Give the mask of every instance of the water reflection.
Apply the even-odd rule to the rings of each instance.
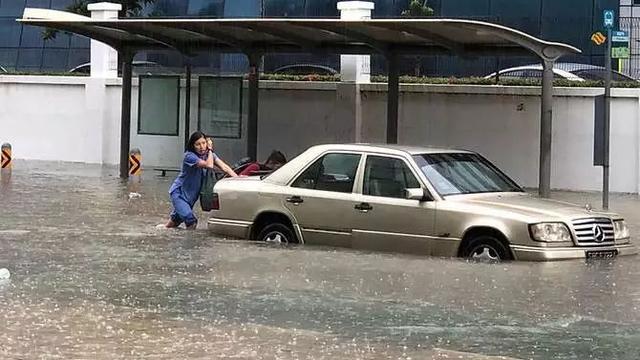
[[[3,212],[0,218],[0,266],[12,270],[11,280],[0,284],[0,353],[3,358],[59,357],[64,358],[119,358],[156,357],[215,358],[440,358],[458,356],[449,350],[526,359],[636,359],[640,333],[640,270],[636,256],[611,261],[539,263],[479,264],[452,259],[441,259],[299,246],[289,248],[214,238],[205,231],[158,230],[155,226],[165,220],[170,206],[166,193],[170,180],[146,175],[143,182],[134,186],[118,181],[115,170],[83,165],[29,163],[16,168],[0,194]],[[612,199],[629,217],[636,216],[636,198],[624,197]],[[556,194],[569,200],[577,194]],[[130,199],[131,192],[142,196]]]

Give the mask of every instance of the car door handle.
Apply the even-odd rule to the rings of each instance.
[[[286,197],[286,201],[295,205],[297,205],[304,202],[304,201],[301,197],[297,196]]]
[[[364,203],[364,202],[354,206],[355,209],[365,213],[373,209],[373,207],[368,203]]]

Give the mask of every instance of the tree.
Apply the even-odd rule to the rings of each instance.
[[[155,3],[157,0],[109,0],[113,3],[118,3],[122,5],[122,10],[119,16],[126,17],[133,17],[140,16],[145,6]],[[67,11],[86,16],[90,16],[90,13],[87,8],[88,4],[96,2],[96,0],[74,0],[71,4],[64,9]],[[52,40],[57,36],[58,30],[52,29],[47,29],[43,31],[43,40]]]
[[[427,5],[427,0],[422,1],[418,0],[411,0],[409,4],[408,9],[402,11],[401,16],[407,18],[422,18],[432,16],[434,15],[434,10]],[[414,67],[414,76],[420,76],[421,71],[422,57],[417,55],[414,59],[415,60]]]
[[[404,17],[413,18],[417,18],[433,16],[434,12],[432,8],[427,5],[427,0],[423,2],[419,0],[411,0],[408,9],[402,11],[401,15]]]

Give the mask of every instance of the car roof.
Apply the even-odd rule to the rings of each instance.
[[[526,65],[515,67],[503,69],[498,72],[501,75],[508,72],[522,70],[542,70],[542,64],[529,64],[531,65]],[[553,71],[554,73],[563,77],[567,79],[578,81],[583,81],[585,80],[576,75],[560,67],[554,66]],[[486,78],[491,78],[496,76],[495,72],[484,77]]]
[[[281,66],[272,71],[276,73],[288,70],[302,69],[306,68],[320,70],[333,74],[337,74],[337,70],[334,69],[328,66],[316,64],[301,63],[303,64],[292,64]]]
[[[566,62],[559,62],[554,64],[553,72],[567,78],[571,78],[585,80],[572,72],[586,70],[606,70],[605,67],[590,64]],[[542,70],[542,65],[537,63],[499,70],[499,74],[512,71],[532,69],[533,70]],[[631,77],[612,69],[612,72],[629,79],[630,80],[635,80]],[[495,72],[485,77],[486,78],[494,77],[496,73]]]
[[[135,60],[133,61],[132,62],[132,66],[160,66],[160,65],[154,62],[142,60]],[[69,72],[73,72],[78,70],[81,69],[90,67],[91,63],[92,62],[88,62],[81,64],[67,71]]]
[[[406,153],[413,155],[435,153],[472,153],[472,151],[460,149],[440,147],[405,145],[389,144],[361,143],[353,143],[351,144],[329,144],[317,145],[313,147],[317,150],[323,151],[351,151],[374,152],[385,152]]]

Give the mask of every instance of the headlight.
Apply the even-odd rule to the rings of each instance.
[[[563,223],[540,223],[538,224],[533,224],[529,225],[529,228],[532,239],[536,241],[547,242],[571,242],[571,235],[569,230],[567,226]]]
[[[630,237],[630,233],[629,229],[624,220],[616,220],[618,221],[614,221],[614,228],[615,240],[620,240],[627,239]]]

